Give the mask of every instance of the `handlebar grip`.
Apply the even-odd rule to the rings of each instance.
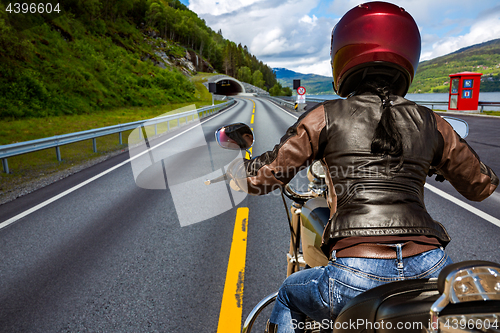
[[[204,184],[207,185],[208,185],[219,182],[228,180],[228,178],[226,174],[222,174],[224,175],[218,177],[211,180],[205,180]]]

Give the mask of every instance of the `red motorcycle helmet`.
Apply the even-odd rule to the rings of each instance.
[[[370,2],[358,6],[352,9],[345,14],[334,28],[332,32],[331,49],[331,62],[333,73],[333,83],[335,92],[341,97],[345,97],[354,92],[361,81],[367,75],[383,75],[388,76],[393,88],[393,93],[402,96],[406,94],[417,70],[421,47],[421,40],[419,30],[412,16],[402,8],[386,2]]]

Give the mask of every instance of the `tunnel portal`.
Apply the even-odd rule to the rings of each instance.
[[[226,77],[219,79],[215,81],[216,85],[216,94],[230,96],[235,95],[246,92],[244,86],[237,80],[232,78]]]

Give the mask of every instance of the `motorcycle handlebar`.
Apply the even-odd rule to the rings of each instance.
[[[218,177],[211,180],[205,180],[204,184],[207,185],[208,185],[219,182],[228,180],[228,178],[226,174],[222,174],[224,175]]]
[[[298,191],[293,189],[290,185],[291,184],[286,184],[284,190],[285,195],[291,199],[307,200],[318,197],[321,194],[313,190],[310,190],[306,192]]]

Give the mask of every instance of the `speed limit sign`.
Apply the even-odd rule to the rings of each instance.
[[[304,95],[306,93],[306,89],[302,86],[301,85],[298,89],[297,87],[297,93],[300,95]]]

